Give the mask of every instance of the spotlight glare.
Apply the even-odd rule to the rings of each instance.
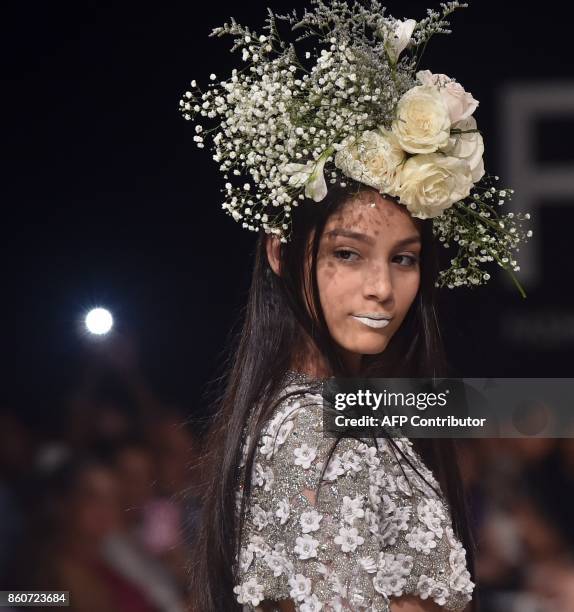
[[[94,308],[88,312],[85,318],[85,324],[87,329],[91,334],[98,335],[105,335],[110,331],[113,325],[113,319],[111,314],[106,308]]]

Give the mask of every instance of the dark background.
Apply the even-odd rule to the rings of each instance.
[[[260,28],[268,5],[278,13],[304,7],[304,2],[241,3],[219,2],[201,3],[12,3],[3,7],[2,30],[3,125],[1,254],[2,386],[4,401],[47,428],[57,417],[59,401],[76,379],[91,348],[81,329],[81,316],[92,306],[109,307],[116,320],[116,334],[137,338],[142,369],[161,397],[182,403],[192,411],[201,404],[200,392],[225,353],[226,339],[243,303],[248,285],[254,237],[221,211],[220,187],[224,184],[208,149],[198,150],[193,142],[194,128],[179,115],[177,102],[193,78],[205,85],[211,71],[224,78],[240,59],[229,54],[231,38],[208,38],[209,32],[233,15],[240,23]],[[543,281],[528,290],[526,301],[504,283],[495,267],[489,285],[476,289],[442,290],[441,313],[450,359],[461,376],[570,376],[574,351],[571,235],[574,207],[547,204],[537,211]],[[487,173],[497,174],[501,165],[497,97],[500,87],[510,82],[572,81],[571,19],[557,7],[526,9],[524,4],[479,0],[452,15],[453,34],[433,37],[420,66],[455,77],[481,102],[475,116],[485,136]],[[563,117],[540,125],[540,160],[573,162],[574,123]],[[387,2],[391,15],[421,19],[432,2]],[[529,334],[529,326],[512,327],[513,320],[528,315],[536,322],[536,336]]]

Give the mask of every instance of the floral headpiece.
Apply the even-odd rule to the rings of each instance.
[[[207,137],[212,140],[214,155],[226,180],[222,208],[246,229],[275,234],[285,243],[290,237],[292,211],[305,197],[320,203],[328,192],[327,182],[345,187],[350,179],[370,186],[404,204],[413,217],[433,220],[433,233],[446,248],[456,243],[458,250],[448,269],[440,272],[436,286],[483,285],[490,277],[481,264],[494,261],[509,272],[524,298],[525,293],[513,272],[520,270],[512,254],[533,233],[521,227],[530,214],[512,213],[500,214],[499,209],[514,191],[493,186],[498,177],[484,174],[483,140],[473,114],[479,103],[452,78],[417,68],[424,50],[433,33],[449,34],[447,17],[456,9],[469,6],[458,2],[441,3],[441,12],[429,9],[424,20],[399,20],[389,16],[378,1],[310,0],[314,10],[303,15],[276,15],[270,10],[261,36],[233,20],[212,30],[211,36],[233,35],[235,41],[231,51],[240,50],[245,66],[220,83],[212,73],[210,86],[204,93],[193,80],[180,102],[180,110],[187,121],[200,116],[216,122],[211,128],[195,125],[197,147],[202,148]],[[295,45],[279,38],[278,20],[286,21],[300,34],[295,43],[315,39],[319,45],[298,55]]]

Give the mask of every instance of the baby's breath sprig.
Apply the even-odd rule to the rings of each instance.
[[[417,46],[414,54],[417,59],[415,70],[418,66],[428,43],[434,34],[449,34],[453,32],[449,29],[450,23],[446,18],[456,10],[460,8],[467,8],[469,4],[456,1],[445,3],[441,3],[440,6],[442,10],[439,12],[433,9],[427,9],[427,17],[418,22],[412,36],[413,44]]]
[[[275,15],[269,9],[263,36],[239,24],[233,19],[212,31],[212,36],[232,35],[233,39],[232,51],[240,50],[247,67],[242,71],[234,70],[230,79],[210,85],[208,92],[199,91],[194,80],[179,104],[185,120],[195,120],[199,117],[220,120],[212,129],[197,126],[194,140],[199,148],[204,148],[206,137],[213,133],[214,157],[227,180],[222,208],[246,228],[256,231],[261,227],[286,239],[292,210],[309,192],[301,178],[308,177],[319,163],[332,162],[332,156],[324,155],[334,144],[362,130],[390,124],[394,117],[398,99],[415,84],[409,59],[404,57],[398,66],[389,63],[380,33],[384,28],[384,10],[376,0],[369,8],[336,0],[329,6],[321,0],[313,0],[317,10],[300,19],[294,15]],[[317,36],[322,44],[316,51],[314,64],[307,70],[297,55],[295,45],[281,40],[276,20],[284,20],[304,35]],[[284,171],[290,162],[309,165],[307,174],[299,177]],[[340,183],[348,179],[336,167],[332,168]],[[305,59],[310,61],[312,53],[306,52]],[[235,176],[240,186],[231,185]],[[366,34],[365,26],[370,26],[370,34]]]
[[[499,214],[497,207],[501,207],[515,193],[511,188],[497,189],[492,183],[500,178],[486,175],[481,182],[475,186],[476,190],[470,197],[457,203],[433,221],[433,231],[445,248],[449,248],[456,244],[458,248],[457,254],[451,261],[451,268],[440,272],[437,286],[446,286],[452,288],[459,286],[476,286],[486,283],[490,278],[490,274],[482,269],[485,262],[495,262],[508,273],[522,296],[526,298],[526,293],[514,273],[521,269],[514,258],[514,253],[519,251],[520,245],[526,243],[532,235],[532,230],[525,230],[523,224],[531,218],[529,213],[513,213]]]
[[[481,285],[490,278],[483,265],[493,261],[509,272],[522,295],[526,295],[514,273],[519,270],[514,254],[531,233],[521,226],[530,215],[500,214],[498,208],[514,191],[496,188],[484,173],[482,135],[472,114],[479,103],[452,78],[417,68],[429,40],[435,34],[450,34],[448,15],[468,4],[455,1],[440,4],[441,11],[429,9],[424,20],[400,20],[388,15],[378,0],[309,0],[313,10],[277,16],[270,8],[261,34],[233,20],[213,29],[210,36],[232,36],[232,52],[239,51],[244,65],[220,82],[214,73],[204,91],[193,80],[179,103],[183,118],[195,122],[194,142],[201,149],[210,140],[214,158],[224,178],[222,209],[246,229],[274,234],[284,242],[290,239],[292,214],[303,199],[324,200],[330,185],[352,186],[366,184],[404,204],[415,218],[432,218],[434,233],[445,247],[459,247],[449,269],[441,272],[436,285],[449,287]],[[296,33],[294,43],[283,39],[278,28],[283,21]],[[312,40],[316,45],[309,50],[305,45]]]

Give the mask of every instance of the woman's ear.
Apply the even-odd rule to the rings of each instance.
[[[281,244],[280,240],[277,236],[273,235],[268,235],[266,239],[266,249],[268,261],[271,268],[276,275],[280,277],[280,256]]]

